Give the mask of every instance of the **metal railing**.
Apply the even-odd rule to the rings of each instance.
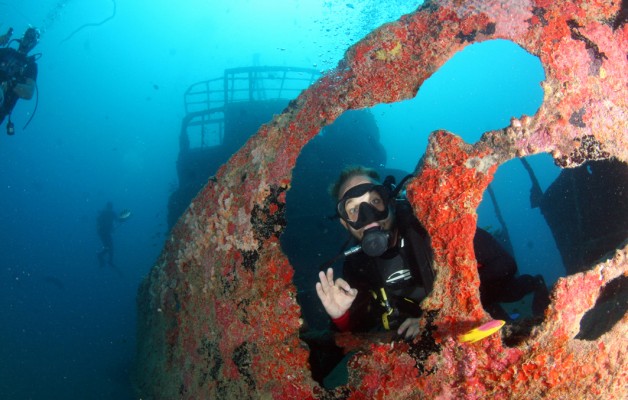
[[[320,72],[314,69],[305,68],[268,66],[266,67],[247,67],[226,69],[222,78],[216,78],[195,83],[188,88],[184,95],[184,104],[186,114],[222,107],[233,102],[248,102],[278,99],[286,99],[291,100],[310,85],[320,76]]]
[[[320,76],[320,72],[314,69],[306,68],[269,66],[265,67],[247,67],[226,69],[222,77],[203,81],[192,84],[186,91],[184,95],[184,105],[186,114],[183,119],[180,142],[182,152],[193,148],[218,146],[223,143],[225,123],[224,109],[227,104],[285,99],[291,100],[297,97],[300,92],[308,87]]]

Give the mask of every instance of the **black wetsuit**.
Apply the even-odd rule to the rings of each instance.
[[[343,270],[344,279],[353,287],[358,289],[358,295],[349,311],[348,320],[342,325],[350,331],[366,331],[379,328],[396,329],[407,317],[418,317],[422,313],[419,304],[432,289],[434,277],[432,266],[432,254],[429,237],[426,231],[414,215],[411,207],[407,201],[399,201],[396,206],[396,220],[399,237],[396,246],[390,249],[380,257],[370,257],[361,252],[347,257]],[[514,302],[533,290],[531,285],[535,279],[528,275],[517,277],[517,266],[513,257],[504,250],[490,233],[478,228],[474,240],[474,245],[481,283],[480,290],[482,303],[485,309],[495,318],[509,318],[497,302]]]
[[[11,113],[18,99],[17,94],[13,91],[13,87],[18,83],[24,84],[28,78],[36,81],[38,70],[35,60],[35,56],[29,56],[9,47],[4,48],[0,48],[0,85],[3,91],[3,101],[0,97],[0,124],[4,121],[5,117]]]

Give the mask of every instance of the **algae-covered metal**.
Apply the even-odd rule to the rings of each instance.
[[[161,399],[240,398],[369,398],[593,398],[618,399],[628,397],[628,319],[626,315],[593,341],[576,339],[583,315],[594,306],[604,286],[628,274],[628,250],[625,246],[592,269],[559,280],[552,290],[552,300],[543,322],[517,347],[505,347],[498,333],[474,344],[457,342],[456,336],[490,319],[481,307],[472,241],[476,223],[476,208],[498,165],[514,157],[549,152],[560,166],[571,167],[591,159],[614,157],[628,162],[628,27],[625,1],[518,0],[427,1],[419,10],[373,32],[349,49],[337,68],[321,78],[247,142],[200,192],[173,230],[161,256],[139,290],[138,385],[145,398]],[[546,73],[544,103],[534,116],[516,116],[509,127],[487,133],[473,146],[451,133],[440,131],[432,134],[422,167],[408,189],[408,197],[432,237],[436,275],[435,288],[424,304],[434,346],[426,352],[416,348],[420,343],[372,344],[349,360],[349,384],[329,393],[312,380],[308,367],[308,350],[299,339],[300,320],[290,264],[281,251],[278,238],[284,228],[282,214],[292,169],[301,149],[322,128],[345,111],[413,97],[423,82],[457,52],[471,43],[500,38],[513,41],[540,58]]]

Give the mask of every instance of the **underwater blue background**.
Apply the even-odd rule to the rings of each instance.
[[[123,1],[99,0],[16,0],[0,2],[0,33],[12,26],[18,39],[29,24],[41,29],[41,41],[32,53],[39,53],[38,101],[19,101],[13,113],[16,135],[9,138],[0,126],[0,386],[0,399],[133,399],[132,374],[135,361],[136,289],[158,257],[167,234],[166,220],[168,195],[177,187],[176,162],[184,90],[195,82],[220,76],[225,68],[258,65],[277,65],[315,68],[324,71],[334,68],[346,49],[378,25],[415,9],[419,1],[358,1],[148,0]],[[538,60],[511,42],[495,41],[466,47],[422,86],[415,100],[372,108],[388,155],[387,167],[413,171],[426,145],[428,133],[436,129],[447,129],[474,143],[484,131],[505,127],[512,116],[535,113],[541,103],[543,71]],[[515,254],[522,273],[543,273],[549,285],[561,274],[561,262],[549,231],[538,210],[531,210],[528,202],[530,183],[521,165],[514,159],[499,169],[493,185],[515,246]],[[130,209],[133,215],[114,232],[116,270],[99,268],[95,253],[101,248],[95,229],[96,215],[111,200],[115,210]],[[547,154],[529,158],[544,190],[559,173]],[[491,203],[485,201],[478,210],[480,227],[498,227]],[[35,110],[35,116],[26,130],[21,129]]]

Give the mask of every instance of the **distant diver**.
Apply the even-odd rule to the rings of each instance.
[[[97,233],[104,247],[98,252],[98,259],[100,267],[103,268],[107,265],[117,270],[114,261],[114,250],[112,234],[115,227],[115,222],[122,222],[126,220],[130,217],[131,213],[129,210],[123,210],[120,214],[116,214],[113,210],[113,205],[111,201],[109,201],[103,210],[101,210],[97,218]]]
[[[116,15],[117,9],[117,5],[115,0],[112,0],[113,5],[113,9],[112,14],[108,17],[99,22],[93,23],[86,23],[80,26],[72,32],[64,39],[59,43],[62,44],[69,40],[79,32],[84,29],[90,27],[95,27],[100,26],[113,19]]]

